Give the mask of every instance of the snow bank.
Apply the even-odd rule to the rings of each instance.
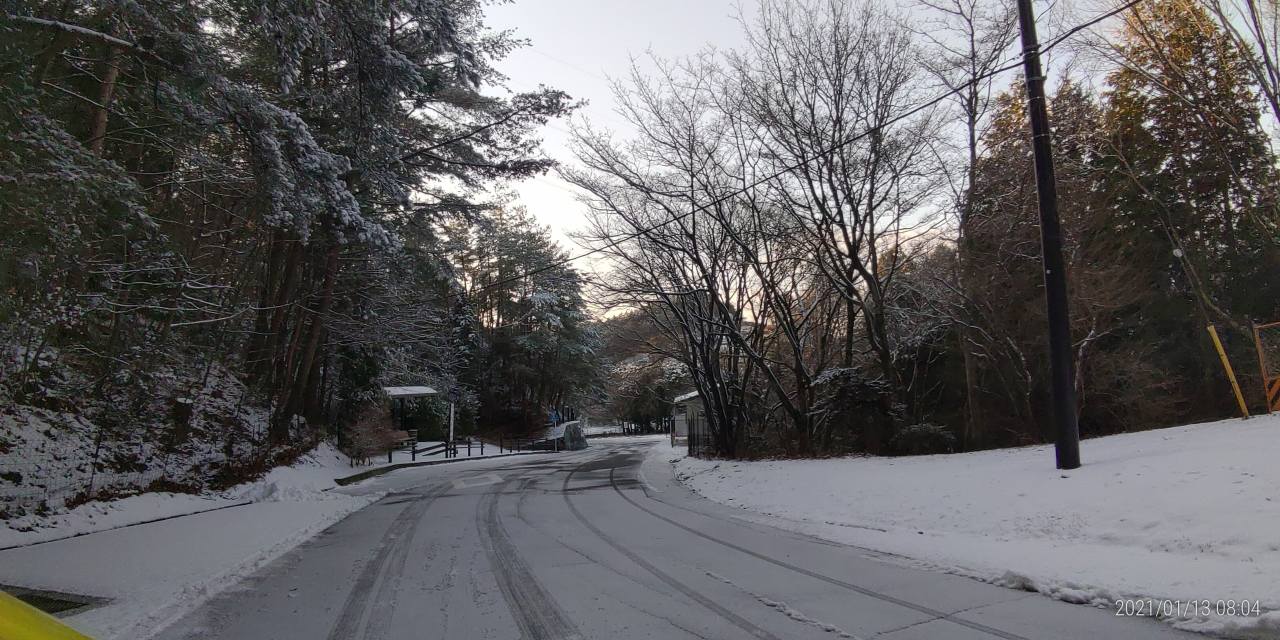
[[[213,495],[197,495],[158,492],[138,495],[111,501],[98,501],[87,503],[67,512],[43,516],[30,515],[0,521],[0,549],[27,545],[65,538],[152,521],[238,505],[246,502]]]
[[[329,443],[323,443],[314,450],[290,466],[277,467],[258,480],[228,490],[224,495],[236,499],[249,499],[256,502],[271,501],[307,501],[331,498],[326,493],[336,487],[334,479],[351,475],[357,470],[349,464],[348,458]]]
[[[67,622],[95,638],[145,638],[340,519],[382,497],[380,492],[357,496],[332,492],[333,478],[351,473],[345,458],[330,447],[323,446],[289,467],[279,467],[260,479],[211,497],[151,493],[108,503],[92,503],[44,522],[44,528],[23,532],[0,528],[0,540],[38,541],[31,536],[54,538],[97,528],[104,529],[155,518],[159,514],[171,514],[200,505],[253,503],[30,546],[0,552],[0,583],[71,592],[112,599],[110,604],[72,616]]]
[[[290,466],[276,468],[258,480],[223,491],[195,495],[160,492],[146,493],[109,501],[93,501],[64,512],[23,516],[0,521],[0,549],[60,539],[173,517],[264,501],[307,501],[330,498],[326,492],[336,486],[332,479],[353,474],[346,457],[326,442]]]
[[[289,466],[277,467],[257,480],[222,491],[194,495],[162,492],[145,493],[108,501],[92,501],[69,510],[0,519],[0,550],[196,513],[260,502],[303,502],[332,499],[331,490],[338,487],[333,480],[385,465],[382,458],[375,458],[371,464],[352,467],[349,458],[328,443],[324,443]],[[483,456],[478,445],[472,448],[470,457],[465,447],[459,447],[459,459],[477,459],[512,455],[508,449],[499,454],[497,445],[487,445]],[[394,463],[398,464],[412,461],[408,451],[395,451]],[[418,461],[436,461],[445,459],[440,454],[416,457]],[[439,443],[421,443],[422,448]]]
[[[1183,609],[1160,617],[1180,628],[1237,637],[1280,637],[1280,417],[1231,420],[1092,439],[1082,443],[1083,468],[1067,472],[1055,470],[1051,445],[950,455],[897,458],[854,457],[828,460],[732,462],[680,458],[673,461],[681,480],[705,497],[766,516],[763,520],[819,536],[910,558],[912,562],[1017,588],[1035,590],[1066,601],[1112,607],[1119,598],[1143,598],[1174,601],[1210,600],[1210,616]],[[1257,601],[1264,613],[1246,616],[1217,615],[1218,601]]]

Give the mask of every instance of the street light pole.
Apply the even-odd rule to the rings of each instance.
[[[1032,0],[1017,0],[1030,123],[1031,127],[1041,232],[1042,254],[1049,336],[1053,420],[1056,430],[1056,460],[1058,469],[1074,469],[1080,466],[1079,441],[1073,371],[1066,276],[1062,250],[1062,237],[1057,207],[1056,184],[1052,156],[1051,135],[1044,89],[1045,79],[1041,67]]]

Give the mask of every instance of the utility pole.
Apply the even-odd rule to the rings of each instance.
[[[1017,0],[1028,103],[1028,112],[1031,127],[1041,232],[1042,253],[1049,337],[1053,419],[1056,430],[1056,460],[1058,469],[1074,469],[1080,466],[1078,431],[1066,278],[1062,249],[1062,237],[1058,213],[1050,128],[1045,97],[1044,76],[1041,67],[1032,0]]]

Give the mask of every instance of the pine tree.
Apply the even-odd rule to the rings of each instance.
[[[1113,233],[1124,240],[1121,254],[1143,274],[1143,281],[1155,297],[1145,308],[1140,330],[1157,348],[1148,360],[1167,373],[1170,384],[1181,385],[1185,421],[1229,414],[1232,406],[1226,380],[1203,325],[1217,322],[1239,358],[1251,354],[1242,348],[1248,340],[1247,320],[1280,317],[1280,239],[1276,225],[1276,161],[1260,123],[1260,101],[1244,55],[1197,4],[1184,0],[1163,0],[1140,5],[1126,17],[1120,46],[1121,64],[1110,76],[1103,123],[1108,137],[1104,165],[1118,180],[1112,181]]]
[[[973,287],[985,364],[980,369],[988,402],[995,403],[991,415],[1006,417],[994,426],[1018,438],[1033,440],[1047,431],[1047,356],[1044,334],[1044,296],[1040,261],[1039,224],[1032,154],[1022,93],[1016,86],[997,97],[997,109],[984,140],[988,153],[978,166],[976,185],[969,195],[974,210],[965,263]],[[1147,402],[1133,399],[1152,389],[1131,372],[1136,360],[1115,355],[1116,349],[1134,349],[1142,340],[1132,334],[1132,320],[1146,299],[1146,284],[1124,256],[1123,247],[1112,231],[1113,211],[1107,200],[1108,174],[1098,165],[1105,148],[1097,125],[1102,108],[1081,86],[1067,78],[1055,92],[1049,104],[1067,266],[1082,427],[1087,433],[1110,430],[1127,419],[1164,420],[1168,416],[1153,414]]]
[[[1202,322],[1273,316],[1279,311],[1280,279],[1273,277],[1280,264],[1277,241],[1275,160],[1260,124],[1260,97],[1241,52],[1198,5],[1187,0],[1164,0],[1140,4],[1126,18],[1121,44],[1122,66],[1109,76],[1105,125],[1110,134],[1111,168],[1129,179],[1115,193],[1123,227],[1132,231],[1134,244],[1147,244],[1149,257],[1171,285],[1170,296],[1194,301],[1197,313]]]

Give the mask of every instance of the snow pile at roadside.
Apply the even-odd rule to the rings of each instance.
[[[1280,637],[1280,417],[1264,417],[1178,427],[1088,440],[1082,443],[1083,468],[1066,472],[1055,470],[1052,445],[939,456],[736,462],[683,459],[674,460],[681,481],[708,498],[767,516],[764,521],[826,538],[912,558],[913,562],[1079,603],[1112,606],[1122,597],[1178,601],[1209,600],[1210,616],[1183,610],[1163,617],[1179,628],[1239,637]],[[1245,616],[1217,615],[1218,601],[1257,602],[1265,613]]]
[[[383,497],[379,491],[357,496],[331,491],[333,479],[352,472],[343,456],[324,445],[290,467],[279,467],[260,479],[214,496],[146,494],[109,503],[90,503],[45,523],[56,525],[25,533],[0,528],[0,540],[26,536],[25,542],[39,542],[29,536],[42,536],[51,542],[0,551],[0,583],[75,593],[110,599],[108,604],[71,616],[66,622],[95,638],[145,639],[212,597],[353,512]],[[126,525],[154,519],[158,514],[223,503],[235,506],[131,526]],[[54,539],[96,528],[98,533],[65,539]]]
[[[277,467],[256,481],[235,487],[223,493],[229,497],[252,500],[256,502],[269,501],[305,501],[334,498],[328,491],[336,487],[334,479],[351,475],[357,471],[348,463],[348,458],[329,443],[323,443],[314,450],[301,458],[291,466]]]
[[[65,512],[42,515],[29,515],[0,521],[0,549],[53,540],[215,509],[232,507],[252,502],[281,501],[345,500],[350,497],[326,492],[336,486],[332,479],[354,473],[344,456],[326,442],[290,466],[276,468],[258,480],[243,484],[224,491],[196,495],[159,492],[142,494],[111,501],[92,501]]]

